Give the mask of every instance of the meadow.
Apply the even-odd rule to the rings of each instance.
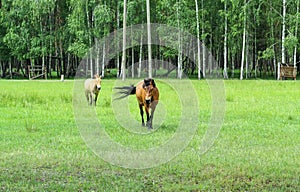
[[[226,108],[224,122],[214,145],[204,154],[199,154],[199,148],[210,121],[212,104],[210,89],[206,80],[192,80],[196,96],[195,101],[189,101],[190,105],[199,105],[197,129],[187,146],[183,151],[166,163],[145,169],[131,169],[113,165],[100,157],[86,144],[78,127],[74,115],[73,95],[74,81],[16,81],[0,80],[0,191],[300,191],[300,81],[278,81],[250,80],[246,81],[228,80],[224,81],[226,96]],[[158,147],[174,136],[180,123],[183,108],[180,104],[180,98],[174,89],[162,80],[157,80],[157,85],[161,93],[161,98],[154,121],[154,130],[150,132],[144,127],[136,126],[133,132],[123,127],[117,117],[112,99],[113,89],[116,81],[103,79],[101,90],[95,111],[101,126],[113,140],[123,145],[136,149],[148,149],[152,147]],[[132,124],[137,125],[140,121],[139,110],[135,99],[132,95],[128,100],[128,107],[131,114],[123,114],[124,118],[128,117],[135,120]]]

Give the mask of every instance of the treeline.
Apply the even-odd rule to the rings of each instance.
[[[150,13],[151,23],[160,23],[179,28],[184,30],[199,38],[212,55],[215,62],[224,78],[277,78],[279,62],[297,66],[299,59],[298,39],[299,35],[298,29],[299,23],[299,0],[158,0],[150,0]],[[125,1],[114,0],[0,0],[0,78],[28,78],[30,72],[28,66],[41,66],[47,73],[47,78],[59,77],[63,75],[67,77],[74,77],[81,60],[86,54],[97,42],[96,40],[104,38],[109,34],[122,28],[124,5]],[[193,61],[183,56],[179,45],[177,50],[170,50],[153,45],[152,58],[159,60],[164,60],[174,64],[170,66],[163,63],[155,64],[153,70],[166,69],[163,73],[167,75],[174,72],[177,77],[181,70],[190,76],[200,77],[197,73],[201,72],[201,78],[213,70],[203,53]],[[127,13],[126,26],[146,23],[146,0],[130,0],[126,2]],[[107,59],[101,58],[97,59],[97,67],[89,69],[106,76],[119,76],[121,72],[121,60],[122,52],[114,58]],[[130,48],[126,52],[126,66],[129,74],[138,69],[129,67],[133,64],[148,59],[147,46],[142,45]]]

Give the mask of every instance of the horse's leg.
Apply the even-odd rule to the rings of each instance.
[[[143,114],[144,113],[143,110],[143,105],[139,105],[141,118],[142,118],[142,126],[145,126]]]
[[[97,98],[98,98],[98,94],[95,94],[94,105],[95,106],[96,106]]]
[[[152,129],[151,117],[149,115],[149,108],[145,106],[145,109],[147,117],[147,123],[146,124],[149,129]]]
[[[153,101],[151,104],[151,110],[150,121],[149,125],[150,123],[150,127],[152,130],[152,124],[155,108],[156,110],[156,106],[158,102],[157,101]]]
[[[89,93],[90,101],[89,99],[89,104],[92,105],[93,99],[92,93]]]

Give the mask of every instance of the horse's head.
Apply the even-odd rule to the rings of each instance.
[[[101,87],[101,83],[102,79],[101,81],[101,76],[100,76],[96,74],[94,77],[95,77],[95,85],[96,89],[100,91]]]
[[[151,103],[153,94],[153,90],[156,86],[154,80],[149,78],[145,79],[144,78],[143,89],[144,89],[146,94],[145,95],[145,101],[148,106]]]

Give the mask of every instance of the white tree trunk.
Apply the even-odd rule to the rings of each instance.
[[[96,65],[95,63],[96,67],[96,74],[100,74],[100,52],[99,43],[96,39],[95,43],[96,57]]]
[[[272,17],[270,18],[271,26],[270,24],[271,28],[271,39],[275,39],[274,26],[274,22]],[[274,53],[273,60],[273,65],[275,73],[274,74],[274,79],[277,79],[276,72],[277,71],[279,71],[275,68],[277,68],[277,64],[275,55]],[[272,48],[273,52],[276,53],[275,47],[275,43],[273,41]],[[274,11],[273,10],[272,0],[271,2],[270,0],[270,12]]]
[[[206,74],[206,57],[205,42],[204,44],[205,40],[206,39],[202,39],[202,68],[203,78],[205,78]],[[205,22],[204,15],[204,1],[202,0],[202,15],[201,13],[202,17],[202,22],[203,20],[202,27],[202,35],[204,35],[204,20]]]
[[[281,44],[282,42],[281,57],[281,62],[282,64],[286,63],[285,58],[285,31],[286,26],[285,22],[286,14],[286,0],[283,0],[283,6],[282,21],[282,40]],[[277,78],[278,81],[280,78],[280,63],[278,63]]]
[[[209,74],[211,75],[213,72],[213,55],[212,57],[213,49],[213,44],[212,46],[213,42],[213,34],[211,29],[210,42],[210,46],[209,61]]]
[[[52,55],[52,51],[50,51],[49,54],[49,61],[48,59],[49,65],[47,69],[47,72],[51,78],[51,71]],[[49,33],[52,37],[52,14],[49,14]],[[49,48],[52,49],[52,38],[49,38]],[[50,7],[49,12],[52,12],[52,10]]]
[[[246,42],[245,48],[246,46],[245,55],[245,76],[247,80],[248,78],[248,74],[249,62],[248,58],[249,60],[248,56],[249,52],[248,51],[248,44],[246,40],[245,44]]]
[[[91,37],[90,30],[91,28],[89,19],[89,15],[88,4],[89,1],[86,1],[86,19],[88,30],[88,36],[89,46],[90,48],[92,43],[91,40],[92,42]],[[88,61],[90,65],[90,77],[92,78],[94,74],[93,67],[92,57],[92,53],[90,52],[88,60],[90,61]]]
[[[117,51],[118,49],[117,54],[117,62],[116,60],[117,64],[116,62],[117,72],[117,78],[121,77],[120,76],[120,65],[119,50],[119,43],[118,38],[119,40],[118,34],[114,33],[116,34],[115,37],[115,38],[117,41],[115,42],[117,46]],[[120,18],[119,7],[119,3],[117,3],[117,30],[119,30],[120,26]]]
[[[179,33],[178,37],[179,35],[179,39],[178,54],[178,68],[177,75],[180,80],[182,77],[182,53],[181,42],[181,38]]]
[[[132,43],[131,53],[132,57],[131,58],[131,71],[132,75],[131,75],[133,79],[134,77],[134,48],[132,47],[134,47],[133,43],[134,45],[133,39],[132,37],[131,45]],[[132,27],[131,28],[131,34],[133,34]]]
[[[124,81],[126,77],[125,67],[126,57],[126,14],[127,16],[126,11],[126,0],[124,0],[123,17],[123,40],[122,45],[123,43],[122,48],[122,57],[121,70],[122,80]]]
[[[299,0],[297,0],[297,6],[296,10],[297,8],[296,15],[296,20],[295,33],[295,37],[297,37],[298,33],[298,28],[299,20],[298,22],[299,18]],[[294,48],[293,62],[294,66],[295,67],[296,67],[297,61],[297,43]]]
[[[140,38],[140,43],[139,58],[138,73],[138,78],[142,77],[141,76],[142,63],[142,59],[143,53],[142,55],[143,51],[143,35],[144,35],[143,33],[144,29],[144,25],[142,25],[142,33],[139,35],[141,35]],[[144,8],[143,6],[145,5],[142,5],[142,12],[144,12]]]
[[[102,52],[103,50],[102,55],[102,62],[101,66],[102,66],[101,72],[101,76],[104,77],[105,73],[105,64],[106,50],[106,45],[104,41],[103,46],[103,48]]]
[[[241,65],[240,72],[240,80],[243,80],[244,67],[245,57],[246,40],[246,15],[247,17],[246,12],[246,0],[244,2],[245,6],[244,11],[244,21],[243,36],[242,51]]]
[[[200,81],[201,77],[201,69],[200,54],[200,30],[199,25],[198,10],[198,5],[197,0],[195,0],[196,13],[196,17],[197,31],[197,56],[198,72],[198,78]]]
[[[178,35],[178,61],[177,72],[177,76],[180,80],[182,77],[182,55],[181,40],[181,35],[179,30]],[[178,5],[176,6],[177,16],[177,28],[180,29],[180,20],[179,22],[180,17],[178,8],[179,4],[178,0],[177,3]]]
[[[45,66],[45,55],[43,50],[42,55],[42,73],[44,73],[46,71]],[[39,18],[40,22],[40,29],[41,33],[43,33],[43,29],[42,18]],[[47,73],[45,73],[44,76],[45,79],[47,79]],[[44,43],[42,40],[42,47],[44,47]]]
[[[285,22],[286,24],[285,18],[286,20],[286,0],[283,0],[283,7],[282,22],[282,51],[281,49],[282,53],[281,51],[282,56],[281,61],[283,63],[285,63],[285,44],[284,46],[285,42],[285,30],[286,26]]]
[[[138,77],[139,79],[141,75],[142,61],[142,53],[143,39],[143,34],[141,34],[140,41],[140,47],[139,60],[138,73]]]
[[[254,63],[253,61],[254,66],[252,65],[251,71],[253,68],[254,67],[254,77],[257,78],[256,74],[257,70],[256,72],[256,67],[258,64],[258,59],[257,54],[258,56],[257,45],[257,34],[256,36],[257,32],[257,28],[255,26],[254,36],[254,40],[255,38],[254,43]],[[256,17],[255,20],[256,22]]]
[[[227,4],[226,0],[225,0],[224,4],[225,18],[225,22],[224,37],[224,66],[223,75],[225,79],[228,79],[227,64],[227,38],[228,25],[227,10]]]
[[[148,47],[148,77],[151,78],[152,78],[152,56],[151,39],[151,28],[150,11],[150,0],[146,0],[147,17],[147,35],[148,39],[147,37]]]
[[[245,46],[246,32],[244,28],[243,36],[243,40],[242,53],[241,63],[240,72],[240,80],[243,80],[244,67],[245,53]]]

